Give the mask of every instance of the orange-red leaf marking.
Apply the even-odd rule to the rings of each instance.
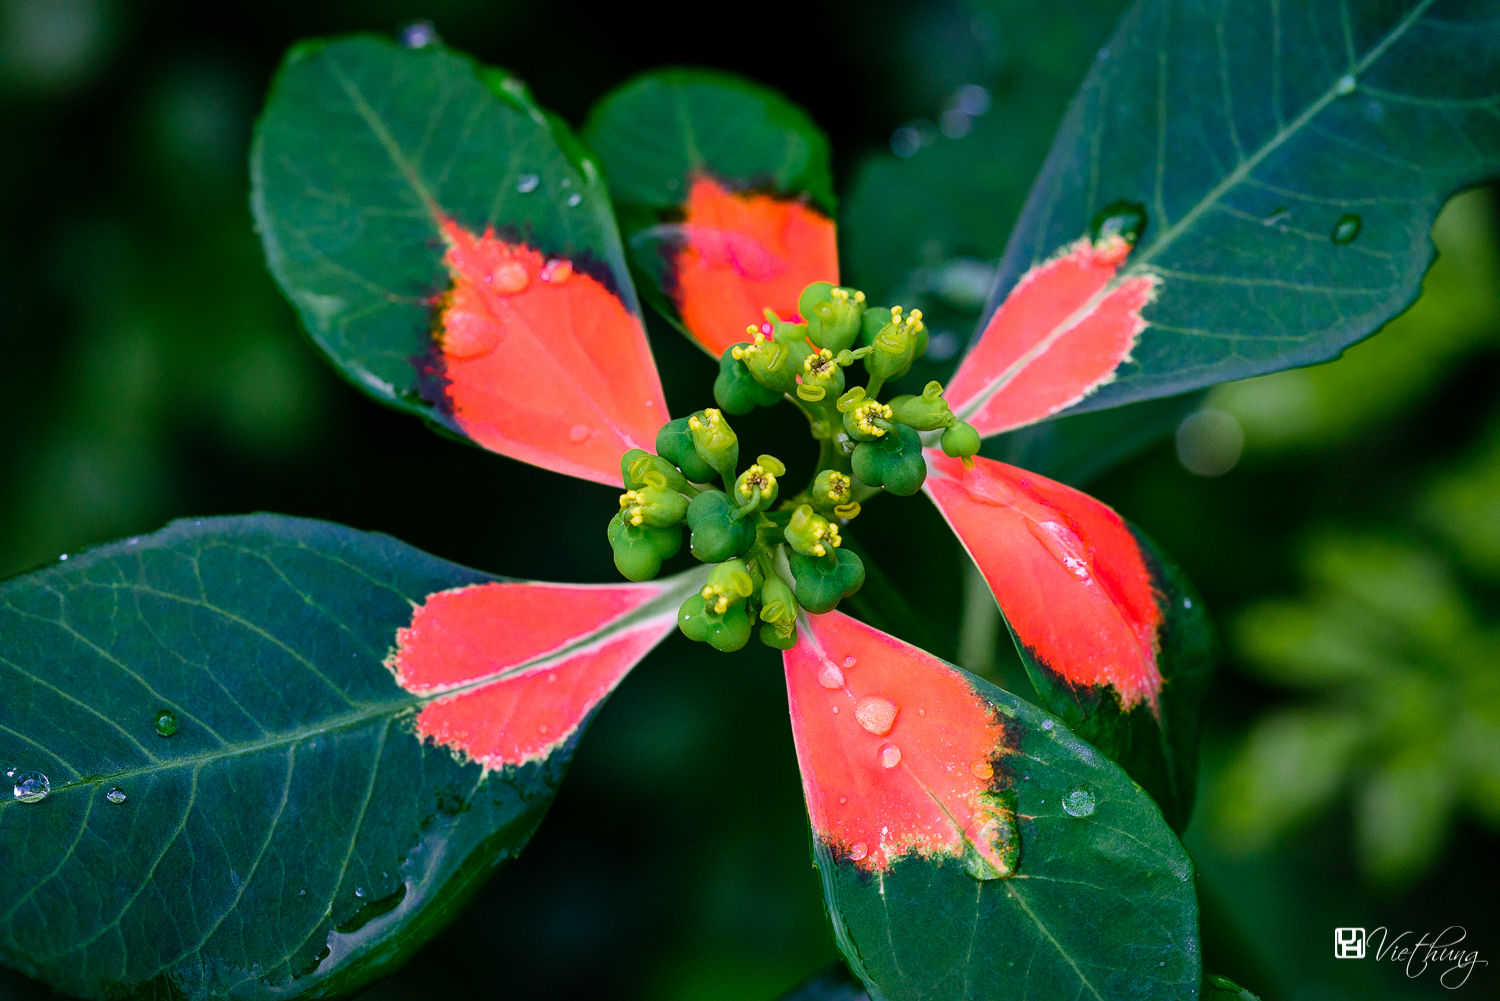
[[[682,229],[685,241],[675,254],[671,293],[683,322],[696,339],[716,356],[732,345],[746,340],[746,326],[761,321],[767,307],[785,318],[797,314],[799,295],[807,285],[817,281],[838,282],[838,262],[834,223],[801,201],[779,199],[765,194],[734,194],[709,178],[701,176],[692,181]]]
[[[455,420],[466,435],[488,449],[565,474],[619,486],[619,457],[630,448],[652,449],[657,429],[669,419],[659,379],[641,321],[605,286],[564,259],[549,260],[532,247],[499,239],[491,229],[477,237],[450,219],[440,221],[448,245],[444,260],[454,281],[441,314],[439,340],[446,395]]]
[[[924,487],[977,564],[1019,639],[1038,660],[1075,687],[1112,686],[1126,710],[1146,701],[1155,711],[1162,682],[1157,660],[1163,616],[1155,586],[1140,545],[1126,523],[1112,509],[1075,489],[981,456],[971,470],[937,450],[926,451],[930,472]]]
[[[783,655],[793,731],[810,819],[815,833],[856,864],[871,871],[885,871],[893,860],[907,853],[963,855],[965,840],[994,864],[1002,864],[986,840],[983,795],[994,782],[996,759],[1003,754],[1004,727],[993,709],[973,689],[963,675],[932,655],[837,612],[807,617],[799,630],[799,643]]]
[[[460,755],[494,769],[545,757],[568,740],[593,709],[675,625],[675,608],[634,622],[595,640],[593,635],[663,594],[662,584],[595,586],[498,582],[433,593],[414,612],[410,626],[397,630],[397,647],[389,663],[400,686],[417,695],[438,696],[417,715],[417,735],[445,745]]]
[[[1128,358],[1146,324],[1140,312],[1152,300],[1159,278],[1145,274],[1108,287],[1131,246],[1116,236],[1097,245],[1086,238],[1075,241],[1050,260],[1027,271],[995,313],[947,387],[946,397],[958,414],[977,403],[973,412],[964,416],[985,437],[1040,420],[1073,405],[1110,380],[1116,368]]]

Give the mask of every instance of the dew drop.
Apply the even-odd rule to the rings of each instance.
[[[541,280],[550,284],[561,284],[567,281],[573,274],[573,268],[570,262],[565,259],[558,258],[549,261],[545,264],[540,273]]]
[[[170,710],[161,710],[156,714],[154,722],[156,732],[163,738],[170,737],[177,731],[178,723],[175,713]]]
[[[868,848],[866,844],[862,842],[857,842],[850,847],[849,854],[849,858],[854,861],[859,861],[865,858],[868,854]]]
[[[422,49],[439,41],[439,37],[432,22],[425,20],[420,20],[412,23],[401,29],[399,37],[401,45],[410,49]]]
[[[902,757],[900,749],[892,743],[886,743],[881,746],[878,752],[878,761],[881,766],[888,769],[896,767],[900,762]]]
[[[113,804],[118,804],[126,801],[127,797],[126,793],[120,787],[113,787],[106,794],[106,799]]]
[[[1362,226],[1361,218],[1357,214],[1349,213],[1340,218],[1333,229],[1331,235],[1331,240],[1335,243],[1341,245],[1351,243],[1360,233]]]
[[[916,711],[919,717],[925,717],[926,713],[925,708],[920,708]]]
[[[1337,80],[1334,89],[1336,94],[1340,96],[1347,96],[1355,91],[1357,84],[1356,78],[1351,74],[1345,74]]]
[[[522,262],[515,260],[505,260],[500,263],[485,277],[485,281],[493,290],[502,295],[510,295],[520,293],[528,287],[530,280],[529,272]]]
[[[1087,784],[1081,784],[1073,787],[1063,796],[1062,803],[1063,809],[1068,815],[1081,818],[1089,816],[1094,812],[1096,804],[1095,794]]]
[[[16,770],[16,766],[7,766],[6,771],[6,777],[14,777]]]
[[[1091,226],[1091,238],[1096,245],[1121,240],[1132,246],[1139,240],[1147,225],[1147,214],[1142,204],[1125,201],[1117,201],[1107,206],[1093,218]]]
[[[305,896],[307,892],[305,888],[299,891],[298,896],[301,897]]]
[[[838,714],[840,711],[839,707],[835,705],[832,709],[833,714]]]
[[[852,668],[856,666],[857,662],[856,658],[853,656],[845,656],[843,663],[844,668]]]
[[[818,674],[819,684],[826,689],[837,690],[843,687],[845,680],[841,669],[833,662],[825,660]]]
[[[1286,206],[1278,206],[1266,215],[1262,220],[1263,225],[1270,227],[1276,227],[1281,232],[1285,233],[1289,231],[1289,225],[1292,214]]]
[[[365,895],[365,891],[363,887],[357,887],[355,890],[355,896],[362,899]]]
[[[840,804],[847,804],[848,798],[847,796],[840,796],[839,801]]]
[[[1087,545],[1081,536],[1070,527],[1060,522],[1051,520],[1038,522],[1027,519],[1026,524],[1033,537],[1037,539],[1053,558],[1080,581],[1091,582]]]
[[[971,766],[971,771],[974,776],[982,780],[990,780],[994,774],[994,769],[990,762],[983,760],[977,760]]]
[[[1041,721],[1041,729],[1051,731],[1054,726],[1054,721],[1049,719]]]
[[[530,193],[536,190],[540,182],[539,176],[535,174],[524,174],[518,179],[516,188],[519,193]]]
[[[574,192],[566,200],[566,204],[570,207],[576,207],[582,202],[582,194]]]
[[[13,790],[14,798],[23,803],[34,803],[45,799],[51,790],[50,781],[46,775],[40,772],[26,771],[17,775]]]
[[[883,736],[889,733],[894,725],[899,709],[895,703],[881,696],[867,695],[857,701],[855,708],[856,719],[862,728],[876,736]]]
[[[586,425],[579,424],[572,427],[569,432],[569,440],[574,443],[583,443],[592,435],[592,429]]]
[[[1183,598],[1183,609],[1191,609],[1193,606],[1193,601],[1189,598]]]

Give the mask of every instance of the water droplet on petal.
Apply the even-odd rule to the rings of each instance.
[[[849,854],[849,858],[854,861],[858,861],[864,859],[868,854],[868,848],[866,844],[862,842],[857,842],[850,847]]]
[[[900,763],[902,755],[900,749],[892,743],[886,743],[881,746],[877,755],[880,766],[888,769],[896,767]]]
[[[1349,213],[1341,217],[1336,224],[1331,234],[1331,240],[1335,243],[1341,245],[1351,243],[1360,233],[1362,226],[1361,218],[1357,214]]]
[[[45,774],[33,771],[19,773],[16,779],[13,790],[14,798],[23,803],[34,803],[45,799],[50,792],[50,781]]]
[[[126,793],[120,787],[113,787],[106,794],[106,799],[113,804],[118,804],[126,801],[127,797]]]
[[[971,771],[974,776],[982,780],[988,780],[994,777],[994,769],[990,762],[983,760],[977,760],[971,766]]]
[[[845,682],[844,676],[840,668],[830,661],[824,661],[818,675],[818,680],[821,686],[830,690],[836,690],[842,688]]]
[[[567,281],[573,274],[573,267],[569,260],[559,258],[548,261],[541,270],[540,275],[542,281],[552,284],[561,284]]]
[[[592,429],[586,425],[579,424],[572,427],[569,432],[569,440],[574,443],[582,443],[589,439],[592,433]]]
[[[161,710],[156,715],[154,723],[156,731],[160,737],[170,737],[177,731],[178,723],[174,712],[167,710]]]
[[[925,717],[926,713],[924,708],[920,708],[916,711],[919,717]]]
[[[1355,91],[1357,84],[1356,78],[1351,74],[1345,74],[1337,80],[1334,89],[1336,94],[1340,96],[1347,96]]]
[[[1051,730],[1054,726],[1054,721],[1049,719],[1042,721],[1041,726],[1042,730]]]
[[[840,796],[839,801],[840,804],[846,804],[848,800],[848,796]]]
[[[536,190],[540,182],[538,175],[534,174],[524,174],[518,179],[516,188],[519,193],[530,193]]]
[[[856,666],[857,662],[856,658],[853,656],[845,656],[843,663],[844,668],[852,668]]]
[[[840,711],[839,707],[835,705],[832,709],[833,714],[838,714]]]
[[[1090,787],[1086,784],[1081,784],[1073,787],[1063,796],[1062,805],[1065,812],[1071,816],[1080,818],[1088,816],[1094,812],[1096,804],[1096,798]]]
[[[570,207],[576,207],[582,202],[582,195],[575,192],[566,199],[566,204]]]
[[[525,265],[517,260],[507,259],[496,265],[485,279],[492,289],[502,295],[510,295],[520,293],[528,287],[531,277]]]
[[[888,699],[874,695],[867,695],[856,702],[855,712],[856,718],[861,727],[867,731],[878,736],[883,736],[889,733],[892,729],[899,710],[898,706]]]

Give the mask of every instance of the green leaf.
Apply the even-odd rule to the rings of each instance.
[[[731,344],[745,340],[745,327],[769,307],[785,317],[797,312],[797,295],[810,282],[838,278],[831,217],[835,208],[828,140],[806,113],[777,92],[735,75],[700,69],[666,69],[643,74],[604,96],[591,112],[581,134],[602,163],[637,268],[649,279],[643,286],[651,303],[717,358]],[[696,255],[685,264],[684,251]]]
[[[251,156],[252,204],[271,272],[296,308],[314,345],[361,391],[496,451],[567,473],[618,483],[617,456],[633,445],[647,444],[666,413],[600,170],[562,122],[537,107],[519,80],[437,45],[411,50],[374,36],[298,44],[287,54],[256,128]]]
[[[1143,703],[1126,712],[1111,688],[1072,685],[1036,658],[1017,637],[1015,645],[1043,707],[1060,717],[1075,732],[1117,763],[1156,800],[1169,823],[1179,832],[1186,828],[1192,812],[1197,786],[1202,706],[1218,655],[1218,639],[1200,596],[1186,575],[1143,533],[1131,526],[1150,571],[1163,619],[1158,636],[1160,648],[1156,661],[1163,680],[1158,708]]]
[[[1089,411],[1332,358],[1414,301],[1433,253],[1427,230],[1448,195],[1500,169],[1500,134],[1493,126],[1500,92],[1500,24],[1484,6],[1434,1],[1357,3],[1328,0],[1294,4],[1143,2],[1132,7],[1075,99],[1008,246],[986,321],[1027,270],[1086,233],[1095,216],[1119,201],[1145,206],[1146,229],[1112,284],[1151,274],[1161,281],[1143,315],[1149,324],[1113,378],[1072,409]]]
[[[523,761],[480,763],[434,724],[472,698],[547,676],[575,662],[570,651],[671,630],[682,591],[651,584],[653,598],[611,621],[484,678],[426,689],[396,677],[422,673],[391,650],[415,651],[425,629],[429,657],[460,662],[467,642],[504,664],[525,630],[463,631],[422,611],[513,588],[575,604],[580,588],[509,583],[426,555],[393,539],[314,521],[258,515],[175,523],[156,534],[111,544],[0,585],[0,751],[17,784],[43,773],[51,791],[38,802],[6,796],[0,807],[6,865],[0,868],[0,960],[69,994],[88,997],[277,998],[345,993],[387,972],[437,932],[494,869],[524,847],[552,799],[592,706]]]

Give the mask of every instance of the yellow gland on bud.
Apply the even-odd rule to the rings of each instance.
[[[625,512],[625,519],[630,525],[638,527],[644,523],[644,503],[645,499],[640,491],[634,490],[629,490],[619,496],[620,508]]]
[[[823,379],[831,379],[838,365],[832,352],[825,348],[813,352],[804,359],[803,368],[808,377]]]
[[[737,558],[717,565],[711,573],[708,581],[700,591],[706,609],[717,615],[724,615],[731,606],[755,593],[755,583],[745,563]]]
[[[850,497],[852,489],[852,477],[837,471],[829,471],[827,495],[830,501],[837,505],[846,503]]]
[[[839,548],[842,542],[837,526],[814,512],[811,506],[804,504],[795,510],[785,531],[784,535],[795,551],[809,556],[824,557],[833,549]]]
[[[833,287],[829,293],[832,300],[839,303],[846,303],[851,299],[851,295],[848,289],[840,287]],[[861,291],[854,291],[852,298],[855,303],[863,303],[865,300],[865,294]]]
[[[750,465],[741,475],[737,487],[737,492],[747,500],[751,499],[758,489],[763,496],[770,496],[776,488],[777,482],[776,476],[759,463]]]

